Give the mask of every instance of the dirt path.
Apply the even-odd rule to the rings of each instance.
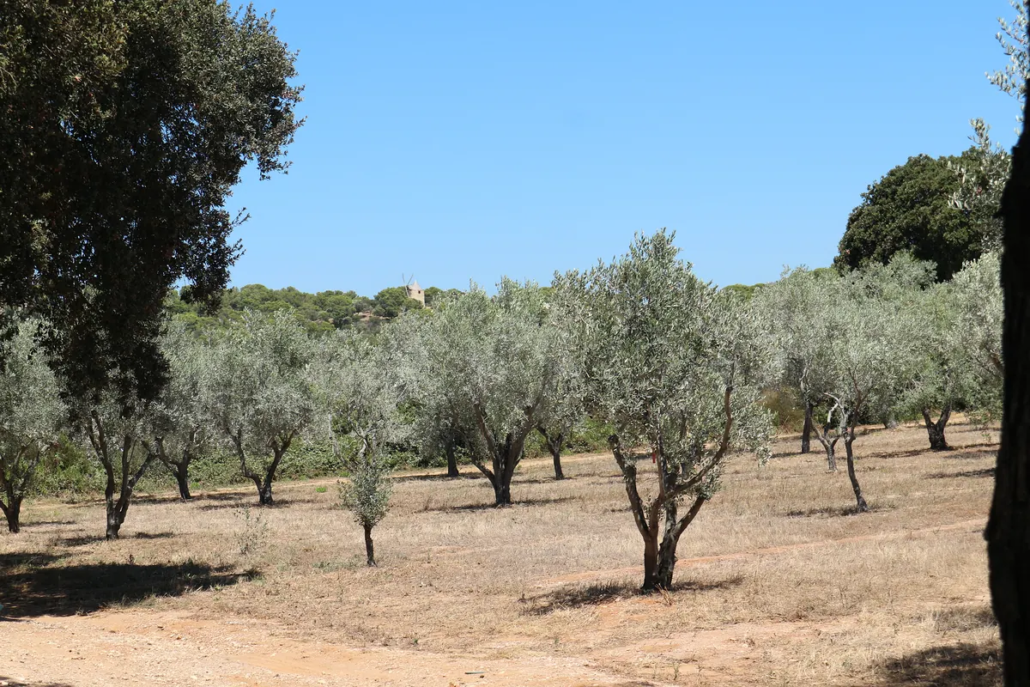
[[[911,530],[904,530],[835,539],[831,539],[780,546],[755,549],[734,553],[677,560],[677,567],[744,559],[757,556],[781,554],[805,549],[826,547],[836,545],[866,541],[897,539],[935,534],[939,532],[978,528],[982,529],[986,524],[986,519],[978,518],[945,525]],[[593,581],[611,577],[623,577],[629,575],[642,575],[643,571],[642,565],[604,570],[586,571],[541,580],[536,584],[537,588],[556,586],[571,583]]]
[[[625,685],[626,680],[601,671],[580,659],[526,654],[514,659],[443,655],[424,651],[389,648],[354,649],[325,643],[306,643],[287,638],[276,624],[242,619],[197,620],[182,612],[133,611],[100,613],[90,616],[48,617],[0,623],[0,684],[58,687],[107,687],[113,684],[142,685],[201,685],[247,687],[273,687],[293,685],[466,687],[472,685],[564,687],[610,686]]]

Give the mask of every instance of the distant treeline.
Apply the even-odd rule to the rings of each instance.
[[[421,302],[407,296],[406,287],[400,286],[383,289],[372,298],[360,295],[353,291],[328,290],[312,294],[290,287],[273,290],[259,283],[226,289],[222,294],[218,308],[213,312],[208,312],[202,304],[190,302],[188,287],[171,292],[166,303],[167,310],[179,320],[191,326],[210,324],[222,318],[236,319],[249,310],[268,314],[282,310],[292,310],[310,332],[329,331],[360,323],[393,318],[405,311],[422,308]],[[425,290],[426,307],[431,307],[446,296],[459,294],[459,290],[430,287]]]

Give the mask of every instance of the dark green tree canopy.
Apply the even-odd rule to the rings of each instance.
[[[871,263],[887,264],[896,253],[908,251],[917,259],[931,261],[937,265],[937,278],[943,280],[948,279],[967,261],[977,258],[981,254],[983,231],[974,220],[954,206],[952,199],[961,184],[955,166],[966,158],[967,153],[962,156],[934,158],[924,155],[912,157],[904,164],[894,168],[862,194],[863,202],[852,211],[834,263],[839,268],[859,268]]]
[[[283,152],[300,123],[293,115],[301,90],[293,84],[295,55],[278,39],[269,18],[213,0],[0,0],[0,221],[0,319],[15,306],[50,323],[41,335],[71,395],[90,399],[115,383],[123,393],[151,399],[165,382],[167,367],[156,344],[164,300],[172,284],[185,279],[195,300],[218,298],[240,249],[229,236],[242,217],[230,217],[224,203],[246,163],[254,162],[262,178],[287,167]],[[11,332],[10,314],[0,327]]]

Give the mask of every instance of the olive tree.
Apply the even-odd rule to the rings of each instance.
[[[949,449],[946,437],[946,428],[954,408],[962,401],[966,370],[964,364],[967,357],[959,344],[957,313],[950,283],[942,283],[911,291],[903,305],[908,306],[904,323],[907,327],[907,337],[911,343],[907,381],[895,404],[901,412],[916,412],[922,415],[931,450],[940,451]]]
[[[128,510],[135,487],[157,459],[157,454],[148,440],[152,435],[152,417],[150,403],[136,399],[123,400],[111,393],[105,393],[98,402],[79,406],[75,415],[79,427],[105,474],[106,539],[117,539]]]
[[[828,311],[834,301],[833,291],[839,288],[839,274],[830,270],[814,271],[800,267],[792,270],[785,270],[777,282],[765,286],[755,294],[756,307],[766,314],[769,324],[769,333],[781,382],[795,393],[804,410],[804,423],[801,442],[801,453],[808,453],[810,449],[810,435],[814,431],[827,452],[828,467],[835,470],[834,443],[828,438],[824,425],[816,425],[816,410],[823,403],[828,371],[829,342],[832,336]]]
[[[58,385],[42,351],[37,350],[32,334],[36,327],[35,323],[27,322],[22,325],[8,344],[5,364],[0,367],[0,490],[0,506],[12,534],[20,531],[20,509],[34,474],[42,458],[57,445],[66,415],[66,410],[60,399]]]
[[[192,498],[189,487],[189,466],[195,459],[210,449],[212,442],[212,427],[205,411],[204,394],[207,377],[211,373],[210,345],[191,334],[183,324],[172,322],[162,340],[162,352],[169,363],[169,381],[152,410],[152,449],[175,478],[181,500],[188,500]]]
[[[951,297],[956,313],[956,346],[962,355],[964,376],[963,397],[973,419],[983,424],[1001,416],[1002,390],[1005,367],[1002,352],[1003,300],[1000,278],[1000,259],[998,253],[986,253],[977,260],[966,263],[961,271],[956,274],[950,285]]]
[[[538,286],[505,279],[499,285],[497,295],[493,298],[477,286],[440,306],[430,317],[423,318],[419,341],[406,363],[415,370],[407,376],[418,383],[412,389],[419,405],[431,414],[452,419],[451,428],[463,434],[473,463],[489,480],[493,488],[497,507],[511,504],[511,482],[529,434],[535,430],[555,387],[554,330],[541,321],[541,294]]]
[[[399,417],[399,405],[402,401],[401,376],[397,374],[399,352],[386,345],[375,345],[367,335],[346,332],[330,336],[323,340],[315,375],[321,399],[329,420],[329,428],[333,435],[333,446],[347,470],[350,479],[341,486],[342,503],[352,511],[363,531],[368,566],[376,566],[372,529],[384,518],[388,510],[391,490],[385,449],[387,443],[402,440],[407,432]]]
[[[845,447],[849,479],[855,495],[858,512],[868,512],[868,506],[856,475],[854,449],[858,425],[864,416],[882,414],[895,403],[909,379],[913,343],[907,323],[907,311],[901,294],[926,273],[925,264],[903,258],[894,260],[888,265],[874,265],[863,271],[847,275],[830,311],[831,323],[834,333],[830,343],[829,383],[824,394],[830,404],[826,429],[832,428],[835,439],[842,439]]]
[[[623,477],[631,513],[644,543],[644,591],[671,587],[678,544],[683,533],[717,489],[723,461],[733,447],[765,454],[771,428],[770,415],[761,405],[761,390],[769,357],[756,309],[727,292],[722,294],[699,280],[679,258],[671,235],[663,230],[651,236],[638,235],[626,256],[583,273],[573,272],[556,277],[555,286],[565,310],[561,318],[583,361],[586,398],[593,412],[616,427],[608,442]],[[650,463],[657,474],[645,485],[640,478],[637,462]]]
[[[266,319],[249,312],[238,326],[230,327],[212,347],[212,372],[207,376],[203,395],[205,411],[216,432],[238,459],[243,476],[255,483],[261,505],[273,505],[272,485],[278,469],[293,441],[311,424],[317,411],[317,400],[311,376],[315,347],[302,326],[292,314],[279,310]]]

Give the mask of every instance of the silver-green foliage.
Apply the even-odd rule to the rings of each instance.
[[[766,324],[752,305],[700,281],[678,257],[672,235],[662,231],[650,236],[638,236],[626,256],[585,273],[573,272],[556,278],[556,287],[565,310],[560,316],[581,354],[588,407],[617,429],[610,442],[625,482],[630,508],[645,545],[645,588],[666,587],[671,583],[677,541],[705,501],[715,493],[723,461],[730,449],[753,451],[765,457],[771,428],[770,415],[761,405],[761,387],[768,378],[771,357],[766,338],[760,335]],[[637,473],[637,461],[657,466],[657,481],[649,491],[641,491]],[[678,515],[678,504],[688,498],[693,502],[685,516]]]
[[[542,292],[533,284],[522,285],[505,278],[493,298],[477,286],[444,304],[428,318],[415,313],[402,316],[399,331],[411,334],[405,363],[410,369],[405,375],[412,401],[429,418],[444,418],[456,432],[460,432],[470,448],[470,460],[490,479],[498,506],[510,503],[510,483],[527,438],[545,411],[555,385],[557,364],[554,357],[555,331],[544,322]]]
[[[292,443],[315,419],[318,406],[312,368],[315,352],[315,344],[294,317],[286,312],[277,312],[267,319],[249,313],[241,323],[226,330],[213,345],[211,373],[207,375],[203,393],[205,412],[221,439],[239,460],[243,475],[255,482],[262,505],[272,504],[272,483],[279,465]]]
[[[390,347],[388,341],[377,344],[366,335],[344,332],[324,338],[321,344],[315,376],[335,448],[349,474],[349,480],[341,484],[341,501],[352,513],[365,532],[368,561],[371,566],[375,564],[370,531],[387,515],[391,495],[390,470],[385,449],[387,442],[396,442],[406,438],[407,426],[401,422],[399,408],[402,398],[402,378],[398,363],[400,351]]]
[[[41,460],[56,445],[66,417],[66,410],[60,399],[57,381],[46,362],[43,352],[36,349],[33,335],[36,327],[31,321],[20,325],[8,347],[6,357],[0,372],[0,489],[3,493],[0,499],[0,508],[7,517],[10,531],[17,531],[20,505],[28,489],[32,478]]]

